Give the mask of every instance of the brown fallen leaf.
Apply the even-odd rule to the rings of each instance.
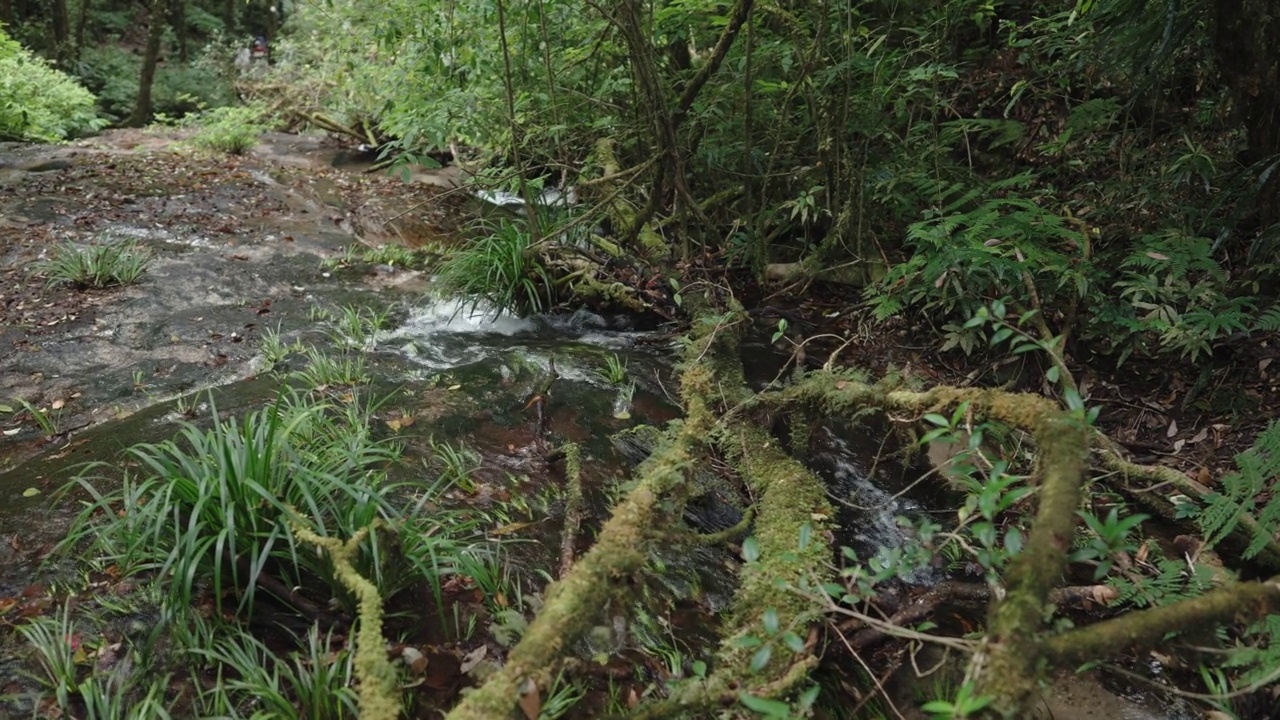
[[[525,680],[522,686],[519,705],[527,720],[537,720],[540,714],[541,706],[540,694],[536,684],[531,678]]]
[[[487,645],[482,645],[469,652],[463,657],[460,668],[461,674],[467,674],[486,658],[488,649]]]

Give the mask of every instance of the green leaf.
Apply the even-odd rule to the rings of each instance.
[[[801,550],[806,550],[812,539],[812,528],[811,524],[806,522],[800,527],[798,548]]]
[[[764,645],[754,653],[750,662],[750,669],[754,672],[758,672],[768,665],[772,655],[772,647],[768,645]]]
[[[779,630],[780,621],[778,613],[776,609],[770,608],[764,612],[762,619],[763,624],[767,633],[774,636]]]
[[[948,428],[952,427],[952,422],[945,417],[935,413],[929,413],[922,418],[927,422],[928,422],[939,427]]]
[[[791,632],[783,634],[783,641],[792,652],[797,653],[803,652],[805,648],[805,640],[795,633]]]
[[[797,699],[797,703],[802,710],[807,710],[813,706],[821,690],[821,685],[813,685],[802,693]]]
[[[756,562],[760,556],[758,542],[754,536],[746,539],[742,545],[742,557],[747,562]]]
[[[695,676],[701,678],[706,678],[707,665],[704,661],[698,660],[692,663],[691,666],[692,671]]]
[[[782,718],[786,718],[790,716],[790,706],[786,703],[769,699],[759,698],[742,692],[739,697],[739,701],[746,707],[751,710],[769,717]]]

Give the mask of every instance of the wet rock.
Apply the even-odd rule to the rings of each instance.
[[[70,160],[63,158],[59,158],[51,160],[39,162],[25,166],[21,168],[27,172],[32,173],[39,173],[50,172],[68,169],[74,167],[74,163]]]

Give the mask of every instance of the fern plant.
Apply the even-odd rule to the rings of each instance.
[[[1207,546],[1213,546],[1234,531],[1245,514],[1254,514],[1258,522],[1253,538],[1243,553],[1246,559],[1256,556],[1272,538],[1280,525],[1280,495],[1274,494],[1258,509],[1257,495],[1270,489],[1280,477],[1280,421],[1272,421],[1249,449],[1235,456],[1237,471],[1223,476],[1221,491],[1206,494],[1207,505],[1198,512],[1197,520],[1205,534]]]

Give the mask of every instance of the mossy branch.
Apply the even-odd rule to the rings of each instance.
[[[1264,582],[1236,583],[1197,597],[1162,606],[1134,612],[1067,632],[1048,639],[1043,646],[1043,657],[1057,667],[1073,667],[1085,662],[1109,658],[1126,651],[1140,652],[1157,647],[1170,633],[1207,630],[1232,622],[1249,622],[1280,611],[1280,575]]]
[[[581,451],[577,443],[566,443],[562,449],[565,461],[566,499],[565,521],[562,533],[560,568],[560,577],[567,575],[574,563],[574,550],[580,525],[584,502],[584,496],[581,479]]]
[[[448,720],[498,720],[509,717],[528,681],[545,690],[550,685],[567,649],[590,630],[616,597],[626,597],[632,576],[643,568],[648,559],[652,540],[650,528],[676,523],[682,512],[691,452],[710,433],[714,420],[706,399],[714,396],[706,390],[712,379],[698,359],[709,350],[721,326],[713,323],[696,327],[686,351],[681,396],[686,408],[687,420],[671,424],[668,441],[661,443],[637,471],[639,482],[618,505],[600,531],[594,544],[560,580],[550,585],[542,608],[519,643],[512,649],[503,668],[466,696],[447,716]]]
[[[322,537],[297,522],[291,522],[292,530],[299,540],[316,546],[328,552],[333,563],[335,574],[341,583],[357,597],[359,604],[358,615],[360,622],[354,659],[355,674],[359,682],[359,703],[360,717],[366,720],[397,720],[401,709],[401,694],[396,671],[387,658],[386,641],[382,634],[382,600],[376,586],[358,573],[354,566],[359,548],[371,529],[364,527],[345,542],[336,538]]]
[[[1148,491],[1151,486],[1168,485],[1199,504],[1207,503],[1205,496],[1209,490],[1180,471],[1170,467],[1138,465],[1125,459],[1120,448],[1106,436],[1098,435],[1095,439],[1103,466],[1119,475],[1119,488],[1144,506],[1172,522],[1180,522],[1175,504],[1164,495]],[[1257,537],[1269,537],[1260,552],[1248,561],[1270,573],[1280,573],[1280,543],[1260,525],[1256,518],[1247,513],[1242,514],[1237,525],[1224,540],[1224,545],[1234,549],[1246,548]],[[1135,487],[1135,482],[1150,486],[1145,488]]]
[[[976,415],[997,420],[1032,433],[1037,445],[1038,508],[1024,550],[1012,559],[1005,575],[1007,594],[990,612],[987,651],[975,660],[981,665],[980,688],[999,699],[1001,712],[1014,713],[1027,706],[1035,691],[1035,683],[1041,670],[1039,646],[1045,619],[1052,615],[1051,592],[1058,586],[1067,567],[1067,553],[1071,545],[1087,462],[1090,433],[1083,418],[1040,396],[983,389],[940,387],[924,392],[902,390],[888,384],[870,385],[843,374],[826,372],[809,375],[778,395],[816,407],[834,415],[845,414],[870,406],[887,411],[913,413],[940,412],[966,402]]]

